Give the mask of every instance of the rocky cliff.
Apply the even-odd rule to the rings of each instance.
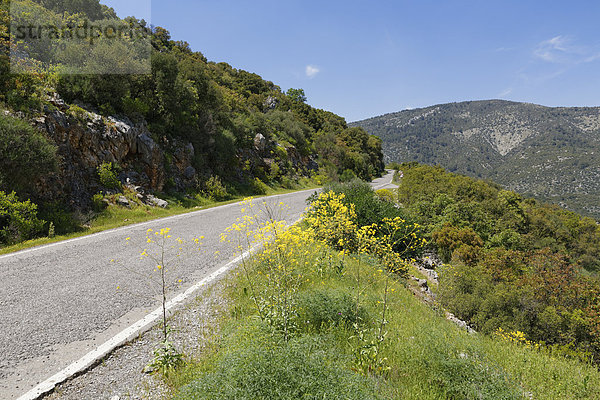
[[[149,194],[168,190],[177,192],[200,191],[204,180],[211,176],[211,171],[197,171],[194,165],[197,154],[192,143],[174,139],[158,138],[151,132],[145,122],[134,123],[125,117],[105,117],[76,106],[67,106],[57,97],[51,100],[54,107],[45,107],[44,111],[29,120],[31,124],[42,130],[57,145],[59,162],[58,171],[37,180],[34,199],[43,202],[56,202],[67,205],[71,209],[85,210],[91,208],[92,196],[98,192],[111,192],[99,182],[98,166],[109,162],[118,167],[118,178],[122,183],[147,194],[148,204],[155,204],[155,198]],[[281,145],[276,142],[268,140],[261,134],[256,134],[254,148],[238,151],[239,164],[248,166],[252,169],[260,168],[268,172],[279,160],[272,159],[273,149]],[[306,175],[319,167],[312,157],[302,156],[292,145],[284,148],[289,166],[299,175]],[[231,171],[231,177],[244,178],[242,170]],[[15,113],[17,117],[25,118],[22,114]]]
[[[188,143],[166,143],[161,146],[154,139],[144,123],[135,124],[125,118],[121,119],[113,117],[105,118],[97,114],[78,108],[77,114],[71,112],[58,101],[56,110],[47,109],[42,113],[31,122],[48,134],[58,147],[59,171],[37,181],[38,194],[43,200],[67,201],[68,205],[76,209],[87,209],[90,205],[92,195],[106,189],[99,183],[97,169],[103,163],[110,162],[120,167],[119,179],[124,183],[128,182],[151,191],[163,191],[167,179],[171,179],[177,189],[183,190],[197,185],[197,174],[192,164],[195,149]],[[172,152],[173,157],[165,157],[165,145]]]

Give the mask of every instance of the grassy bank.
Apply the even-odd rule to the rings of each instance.
[[[547,350],[528,343],[520,344],[500,337],[467,333],[445,319],[441,311],[432,309],[420,302],[406,287],[406,280],[396,273],[391,273],[386,259],[358,244],[358,255],[319,238],[319,228],[313,224],[283,232],[282,226],[272,221],[263,225],[252,223],[251,217],[230,229],[225,238],[244,248],[247,239],[265,242],[265,251],[243,262],[226,284],[229,310],[222,314],[222,331],[214,333],[210,352],[200,359],[191,360],[165,378],[179,400],[196,399],[318,399],[326,398],[363,399],[594,399],[600,398],[600,374],[594,366],[551,354]],[[327,225],[330,233],[346,226],[336,213],[327,220],[341,222]],[[265,237],[276,238],[267,243]]]

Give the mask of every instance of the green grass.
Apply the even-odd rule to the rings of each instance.
[[[360,302],[362,317],[359,324],[367,339],[376,337],[381,320],[384,280],[377,261],[367,258],[341,258],[337,253],[309,245],[294,248],[296,254],[305,254],[306,265],[294,271],[304,277],[295,295],[298,306],[295,332],[289,342],[282,341],[281,336],[258,318],[250,295],[252,287],[241,272],[229,279],[225,292],[229,300],[229,310],[222,315],[223,331],[214,333],[212,351],[168,378],[170,386],[179,393],[175,398],[179,400],[214,398],[290,399],[295,398],[348,398],[425,399],[600,399],[600,374],[595,366],[575,360],[552,356],[547,351],[505,342],[499,338],[466,333],[444,318],[441,314],[420,302],[406,287],[404,281],[393,279],[391,286],[395,291],[388,293],[387,335],[375,358],[391,369],[383,374],[359,374],[355,359],[356,331],[348,319],[349,307],[347,298],[356,299],[356,269],[361,268],[363,293]],[[268,285],[263,263],[252,270],[250,274],[255,290],[260,291]],[[307,318],[318,320],[318,324],[307,322]],[[344,391],[344,387],[353,388],[350,392]],[[316,365],[321,365],[321,371],[316,371]]]
[[[8,246],[0,247],[0,255],[7,254],[39,246],[58,242],[88,235],[125,226],[192,212],[237,202],[246,196],[239,195],[230,200],[218,202],[203,198],[197,198],[193,200],[163,195],[160,197],[170,202],[169,208],[152,207],[144,205],[136,205],[129,208],[112,205],[98,214],[87,224],[79,230],[62,235],[57,235],[51,238],[45,237],[35,239]],[[266,196],[286,194],[319,187],[315,185],[309,185],[295,189],[291,189],[279,187],[269,187]]]

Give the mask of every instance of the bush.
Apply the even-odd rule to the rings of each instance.
[[[281,184],[282,187],[288,189],[295,189],[296,187],[296,185],[292,179],[286,176],[282,176],[280,180]]]
[[[81,122],[85,121],[88,118],[89,114],[86,110],[76,105],[71,105],[67,111],[68,114],[76,119]]]
[[[299,320],[299,326],[309,327],[316,332],[334,325],[344,325],[351,326],[356,320],[356,300],[348,293],[337,290],[329,289],[323,289],[300,293],[297,297],[298,316]],[[364,308],[360,306],[358,312],[358,317],[362,322],[367,321],[368,315]]]
[[[343,182],[350,182],[358,178],[357,177],[357,176],[353,170],[347,169],[341,174],[340,179],[340,181]]]
[[[327,184],[325,183],[329,182],[329,178],[326,172],[322,170],[319,170],[319,172],[311,177],[313,184],[320,185]]]
[[[54,224],[55,235],[62,235],[81,230],[81,220],[77,218],[75,214],[66,207],[63,203],[57,201],[53,202],[40,204],[38,213],[39,218]]]
[[[230,196],[227,190],[218,176],[211,176],[204,184],[203,194],[210,199],[214,201],[222,201],[226,200],[230,198]]]
[[[37,205],[29,201],[20,201],[14,192],[7,194],[0,190],[0,244],[12,244],[39,236],[44,233],[44,229],[45,221],[37,218]]]
[[[321,193],[315,193],[311,198],[317,197],[312,202],[306,214],[305,220],[308,225],[313,229],[313,233],[317,239],[324,242],[338,250],[343,249],[355,250],[357,247],[357,236],[356,215],[353,203],[346,204],[344,194],[337,194],[332,191],[325,191]]]
[[[101,185],[108,189],[121,190],[122,186],[121,183],[117,177],[117,167],[110,162],[104,162],[99,166],[97,170],[99,178]]]
[[[271,343],[263,347],[255,342],[246,347],[233,350],[217,361],[213,371],[205,374],[199,379],[183,388],[175,398],[181,400],[223,399],[251,400],[344,399],[373,399],[377,398],[368,379],[350,371],[341,364],[342,355],[325,349],[326,339],[320,337],[294,339],[281,345]]]
[[[22,192],[33,188],[32,183],[41,176],[55,170],[57,166],[56,146],[49,141],[41,132],[22,120],[0,114],[0,160],[0,189]]]
[[[432,232],[432,238],[437,245],[441,255],[443,262],[449,262],[455,251],[463,249],[458,253],[463,253],[467,250],[475,255],[477,254],[478,250],[482,248],[484,243],[477,233],[472,228],[459,228],[449,225],[445,225],[442,229]],[[477,256],[469,257],[473,261],[477,261]]]
[[[252,190],[254,194],[263,195],[267,194],[269,187],[263,182],[258,178],[257,177],[251,182],[252,184]]]
[[[388,189],[380,189],[375,192],[375,193],[379,199],[390,203],[395,204],[397,196],[390,190]]]
[[[400,171],[402,167],[400,163],[396,162],[390,162],[392,163],[388,163],[385,168],[389,170]]]
[[[434,356],[433,366],[438,372],[434,382],[445,392],[445,399],[484,399],[495,400],[500,399],[507,400],[512,399],[516,400],[523,399],[522,391],[503,370],[490,365],[486,360],[479,359],[476,355],[461,353],[457,358],[441,354]]]
[[[104,200],[104,196],[102,193],[98,193],[92,196],[92,207],[95,212],[100,212],[104,210],[107,206],[107,204]]]
[[[387,201],[383,201],[376,197],[373,190],[369,184],[357,179],[347,183],[341,183],[327,185],[323,190],[324,192],[331,191],[338,193],[343,193],[345,196],[344,203],[350,203],[354,204],[357,218],[356,221],[359,227],[381,222],[384,218],[388,218],[392,219],[398,217],[405,218],[403,212]]]

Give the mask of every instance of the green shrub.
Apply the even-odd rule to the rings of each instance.
[[[475,355],[462,353],[453,358],[442,354],[432,357],[434,361],[431,368],[437,370],[434,383],[442,389],[447,399],[484,400],[507,400],[512,399],[516,400],[523,399],[522,391],[503,370],[495,367],[485,360],[480,359]]]
[[[104,197],[103,193],[98,193],[92,196],[92,207],[95,212],[100,212],[104,210],[107,206],[107,202],[104,202]]]
[[[353,170],[347,169],[340,175],[340,181],[343,182],[350,182],[358,178],[356,174]]]
[[[108,189],[120,190],[122,187],[121,183],[117,177],[118,168],[110,162],[104,162],[99,166],[97,170],[99,178],[101,185]]]
[[[390,203],[395,204],[395,200],[397,196],[390,190],[388,189],[380,189],[375,192],[375,193],[379,199]]]
[[[399,217],[404,218],[404,213],[393,204],[386,201],[383,201],[376,197],[374,192],[370,185],[360,180],[356,179],[347,183],[336,183],[325,186],[323,192],[331,191],[345,194],[344,202],[354,204],[357,217],[357,226],[363,226],[370,225],[374,223],[379,223],[385,218],[394,218]],[[312,196],[309,201],[313,200]]]
[[[214,201],[223,201],[229,199],[230,195],[221,180],[218,176],[211,176],[204,184],[203,194],[210,199]]]
[[[385,168],[389,170],[400,171],[402,167],[400,163],[396,162],[390,162],[392,163],[388,163]]]
[[[67,112],[70,115],[79,121],[85,121],[88,117],[88,112],[84,109],[76,105],[71,105],[73,106],[70,106]]]
[[[280,179],[282,187],[288,189],[295,189],[296,187],[296,185],[292,179],[287,176],[281,176],[281,179]]]
[[[0,189],[20,192],[32,189],[32,183],[41,176],[55,170],[57,166],[56,146],[39,131],[31,126],[26,122],[19,119],[0,114]]]
[[[28,200],[26,201],[20,201],[14,192],[7,194],[0,190],[0,244],[12,244],[39,236],[45,233],[44,227],[45,221],[37,218],[37,205]]]
[[[171,177],[170,177],[165,180],[165,184],[164,185],[163,190],[168,193],[176,191],[177,187],[175,180]]]
[[[69,209],[62,203],[57,201],[57,202],[44,203],[39,206],[39,213],[38,211],[39,218],[54,224],[55,234],[58,235],[62,235],[78,231],[81,229],[81,223]]]
[[[281,169],[278,163],[277,162],[273,162],[270,168],[268,176],[270,180],[274,180],[272,181],[279,179],[279,178],[281,174]]]
[[[330,180],[325,170],[318,170],[320,171],[316,174],[312,176],[312,182],[317,185],[323,185],[329,182]]]
[[[203,196],[203,194],[199,193],[193,195],[193,202],[195,202],[197,206],[206,206],[211,204],[211,200],[208,198]]]
[[[301,177],[299,181],[298,180],[298,185],[303,188],[312,185],[312,182],[310,178],[306,177]]]
[[[217,361],[213,371],[206,373],[199,379],[184,387],[174,399],[181,400],[200,400],[204,399],[217,400],[233,399],[240,400],[260,400],[334,399],[361,400],[378,398],[375,394],[369,379],[354,373],[345,368],[341,362],[345,357],[326,348],[325,344],[326,340],[321,337],[305,337],[280,344],[251,342],[247,347],[238,348],[229,352]]]
[[[329,289],[323,289],[300,293],[297,298],[297,303],[299,316],[300,326],[309,327],[315,331],[319,331],[333,325],[344,325],[351,326],[356,320],[356,300],[348,293],[337,290]],[[360,306],[358,312],[358,317],[360,321],[368,321],[368,314],[364,308]]]
[[[256,177],[251,182],[252,186],[252,190],[254,194],[263,195],[267,194],[269,187],[263,182],[258,178]]]

